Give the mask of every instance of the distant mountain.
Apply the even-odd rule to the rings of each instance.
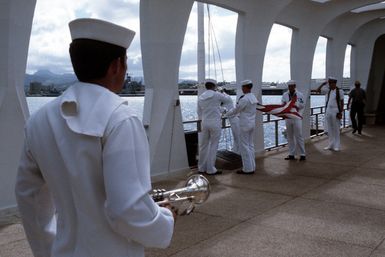
[[[28,87],[31,82],[38,82],[43,84],[44,85],[51,85],[53,84],[58,86],[62,86],[74,83],[77,79],[75,75],[76,74],[55,74],[48,70],[40,70],[32,74],[26,74],[25,77],[24,85]]]
[[[48,70],[39,70],[33,74],[26,74],[25,77],[24,83],[25,87],[29,87],[30,83],[33,82],[37,82],[47,86],[48,85],[55,85],[56,87],[67,86],[77,81],[76,75],[72,73],[62,74],[57,74],[52,72]],[[184,79],[179,79],[178,83],[189,84],[196,84],[197,82],[196,80]],[[131,80],[133,81],[140,82],[144,85],[144,78],[141,76],[131,76]]]
[[[183,84],[197,84],[198,82],[196,80],[186,79],[179,79],[178,83]]]

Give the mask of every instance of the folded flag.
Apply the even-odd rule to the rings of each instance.
[[[303,117],[299,114],[298,109],[295,105],[297,98],[295,95],[288,103],[279,105],[274,104],[270,105],[265,105],[257,104],[257,105],[256,109],[259,111],[274,115],[285,119],[302,119]]]

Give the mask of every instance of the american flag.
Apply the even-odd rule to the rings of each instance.
[[[299,114],[298,109],[295,105],[297,98],[295,95],[288,103],[279,105],[273,105],[275,104],[269,105],[265,105],[257,104],[257,105],[256,109],[262,112],[263,112],[287,119],[302,119],[303,117]]]

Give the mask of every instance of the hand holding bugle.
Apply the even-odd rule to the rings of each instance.
[[[207,200],[209,196],[210,192],[210,188],[209,181],[205,177],[201,175],[196,174],[189,177],[186,182],[184,187],[168,191],[161,189],[154,189],[150,195],[158,205],[170,204],[178,202],[190,202],[189,207],[184,210],[180,215],[189,215],[194,209],[196,204],[201,204]]]

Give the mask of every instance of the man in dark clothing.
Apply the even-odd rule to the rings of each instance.
[[[355,81],[355,88],[351,90],[349,94],[348,107],[348,111],[350,108],[350,116],[352,124],[353,129],[352,133],[354,134],[358,129],[358,134],[361,134],[362,128],[362,126],[364,122],[364,109],[366,101],[366,91],[360,88],[361,84],[359,81]],[[357,119],[356,121],[356,117],[357,115]],[[357,123],[358,120],[358,125]]]

